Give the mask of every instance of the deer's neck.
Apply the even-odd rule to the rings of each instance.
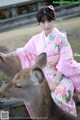
[[[34,103],[32,103],[30,107],[32,110],[31,109],[32,113],[32,115],[33,113],[35,117],[41,119],[45,119],[49,117],[51,113],[52,104],[53,103],[49,101],[51,101],[49,97],[48,100],[46,97],[45,99],[45,95],[44,97],[40,97],[37,101],[34,101]],[[39,101],[39,99],[40,99],[40,100]]]
[[[35,117],[35,118],[42,119],[48,119],[48,118],[50,115],[52,111],[52,103],[53,105],[52,100],[50,90],[48,86],[46,85],[40,89],[39,97],[36,97],[38,98],[34,101],[32,103],[30,106]],[[45,88],[45,89],[44,90],[44,88]]]

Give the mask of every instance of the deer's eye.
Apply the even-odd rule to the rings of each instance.
[[[22,86],[15,85],[15,88],[22,88]]]

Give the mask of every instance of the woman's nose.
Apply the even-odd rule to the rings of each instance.
[[[48,22],[45,22],[45,26],[48,27],[49,26]]]

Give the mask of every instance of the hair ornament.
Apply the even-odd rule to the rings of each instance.
[[[54,7],[51,5],[49,5],[48,8],[54,11]]]

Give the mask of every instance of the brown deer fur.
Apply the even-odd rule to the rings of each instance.
[[[51,92],[47,83],[47,81],[42,70],[42,68],[45,64],[46,66],[46,55],[44,52],[43,54],[41,54],[38,58],[36,63],[33,67],[22,70],[18,73],[16,75],[10,82],[6,84],[1,86],[0,91],[0,97],[12,97],[22,99],[22,100],[27,102],[31,107],[35,117],[35,119],[39,120],[37,119],[45,120],[43,119],[52,120],[80,120],[80,119],[75,117],[71,115],[66,112],[65,112],[58,107],[52,99],[51,94]],[[45,62],[43,62],[41,61],[45,61]]]
[[[21,70],[22,66],[21,67],[21,62],[17,54],[15,53],[17,52],[7,53],[8,54],[2,53],[0,51],[0,71],[1,71],[10,77],[12,77],[13,78],[16,74],[17,73]]]

